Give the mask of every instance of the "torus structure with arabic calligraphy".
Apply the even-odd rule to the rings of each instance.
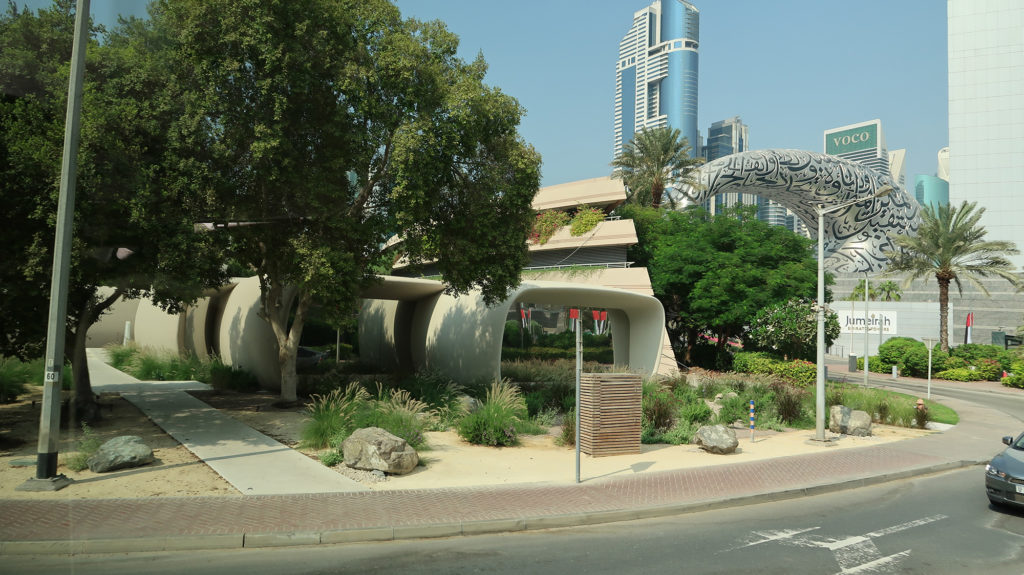
[[[885,268],[887,260],[883,252],[897,249],[889,236],[899,234],[916,234],[920,223],[918,202],[887,174],[882,174],[866,166],[833,156],[801,150],[768,149],[736,153],[705,164],[699,170],[699,190],[685,189],[698,204],[720,193],[740,193],[757,195],[783,205],[803,220],[815,238],[817,234],[817,206],[835,206],[861,197],[866,200],[825,216],[824,244],[826,269],[841,273],[878,272]],[[894,190],[885,196],[871,199],[884,186],[891,186]]]

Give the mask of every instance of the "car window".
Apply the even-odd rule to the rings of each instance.
[[[1020,434],[1012,444],[1011,446],[1015,449],[1024,450],[1024,433]]]

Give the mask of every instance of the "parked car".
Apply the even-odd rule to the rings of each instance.
[[[319,351],[300,346],[297,351],[296,364],[296,370],[299,371],[311,368],[317,365],[327,357],[328,352],[324,351]]]
[[[1011,436],[1002,437],[1002,442],[1008,446],[1005,450],[993,458],[986,468],[985,480],[987,495],[991,503],[998,505],[1011,505],[1024,507],[1024,432],[1015,439]]]

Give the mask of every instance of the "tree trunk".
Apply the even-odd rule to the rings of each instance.
[[[281,385],[279,404],[292,405],[298,403],[297,388],[298,379],[296,371],[297,351],[306,315],[310,306],[311,297],[306,289],[299,289],[297,296],[298,300],[294,320],[289,328],[288,323],[290,312],[290,298],[286,297],[286,287],[271,280],[268,282],[269,288],[263,295],[264,300],[263,304],[266,317],[271,325],[278,345],[278,355]]]
[[[692,353],[697,337],[697,329],[692,327],[686,327],[686,343],[684,361],[687,365],[692,365]]]
[[[82,326],[86,319],[83,315],[75,332],[71,353],[72,374],[74,394],[74,401],[71,407],[68,419],[76,429],[82,423],[93,424],[101,419],[100,410],[91,386],[91,381],[86,352],[86,344],[88,325]]]
[[[937,276],[939,288],[940,320],[940,349],[945,352],[949,352],[948,319],[949,293],[949,287],[951,279]]]
[[[67,418],[75,428],[82,422],[89,424],[95,423],[102,418],[96,398],[91,386],[91,380],[86,353],[88,330],[111,305],[123,295],[123,290],[117,289],[103,301],[97,301],[94,295],[90,296],[82,308],[74,333],[67,334],[65,356],[71,357],[74,399]]]

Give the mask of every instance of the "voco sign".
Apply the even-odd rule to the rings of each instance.
[[[826,135],[826,153],[833,155],[870,148],[876,145],[877,126],[873,124],[854,127],[856,128],[840,131],[830,133]]]

